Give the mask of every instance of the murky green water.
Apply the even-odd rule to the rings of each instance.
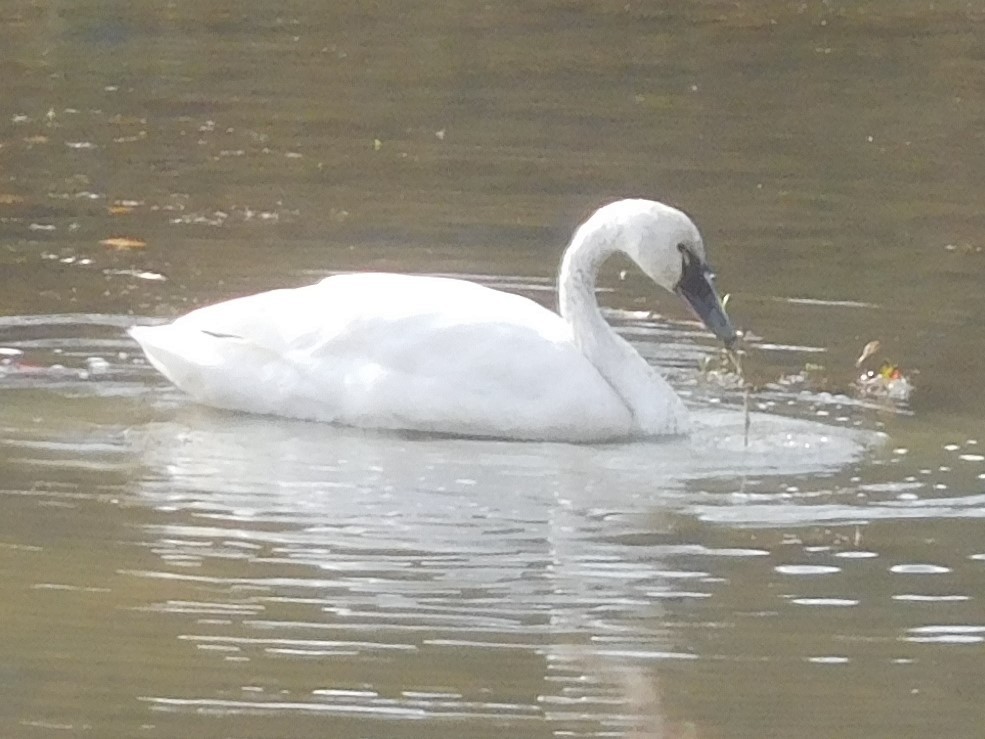
[[[0,10],[0,346],[24,352],[0,370],[0,727],[2,736],[399,736],[980,737],[983,720],[985,444],[981,314],[983,306],[985,14],[969,3],[687,3],[647,11],[638,3],[287,3],[14,3]],[[696,365],[713,347],[675,304],[617,263],[601,279],[612,321],[688,395],[701,424],[691,442],[596,447],[416,439],[220,413],[192,405],[141,362],[123,327],[223,298],[355,268],[464,274],[550,301],[557,260],[573,225],[599,203],[627,194],[656,197],[684,207],[702,227],[735,318],[755,333],[746,367],[759,386],[750,449],[743,448],[735,392],[701,382]],[[860,347],[875,337],[918,387],[908,407],[858,401],[849,392]],[[824,365],[810,384],[770,384],[810,363]],[[863,449],[856,428],[888,433],[885,445]]]

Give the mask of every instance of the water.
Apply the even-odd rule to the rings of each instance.
[[[964,3],[690,4],[649,12],[622,3],[307,5],[32,3],[15,0],[0,10],[0,90],[0,348],[0,399],[0,732],[5,736],[883,736],[980,736],[985,490],[981,341],[985,154],[979,137],[982,15]],[[698,363],[715,349],[671,297],[659,296],[624,263],[610,266],[600,280],[609,317],[675,383],[695,410],[696,434],[686,443],[580,446],[418,438],[227,414],[193,406],[145,365],[122,329],[219,299],[355,268],[459,274],[550,302],[556,262],[574,224],[602,201],[639,193],[682,205],[702,227],[734,318],[754,334],[745,370],[757,387],[747,448],[738,392],[700,377]],[[917,387],[908,405],[859,399],[850,391],[861,346],[876,337]]]

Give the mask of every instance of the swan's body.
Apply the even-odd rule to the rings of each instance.
[[[371,273],[331,276],[312,286],[266,292],[198,309],[164,326],[131,328],[151,363],[180,388],[202,403],[218,407],[367,427],[498,438],[591,441],[684,433],[687,428],[687,410],[669,385],[603,320],[594,296],[595,276],[600,265],[613,251],[625,251],[655,280],[672,290],[681,287],[690,263],[707,283],[703,248],[696,228],[682,212],[651,201],[629,200],[603,207],[578,230],[564,257],[559,280],[560,316],[525,298],[456,279]],[[706,320],[728,342],[735,336],[723,313]],[[707,282],[719,312],[722,307]]]

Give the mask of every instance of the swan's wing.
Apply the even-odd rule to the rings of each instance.
[[[308,287],[263,293],[196,310],[166,326],[132,330],[152,363],[177,385],[203,402],[218,406],[377,427],[468,434],[547,438],[603,438],[627,434],[631,419],[628,409],[571,341],[568,327],[557,315],[527,299],[460,280],[376,274],[338,275]]]

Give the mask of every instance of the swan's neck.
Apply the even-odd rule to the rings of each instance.
[[[683,404],[670,386],[642,357],[631,345],[615,333],[602,316],[595,293],[597,275],[604,261],[614,253],[623,251],[618,242],[618,230],[605,227],[592,228],[589,222],[577,231],[563,258],[559,275],[559,312],[571,327],[574,342],[620,397],[632,413],[637,432],[645,435],[682,434],[687,428],[687,414]]]

